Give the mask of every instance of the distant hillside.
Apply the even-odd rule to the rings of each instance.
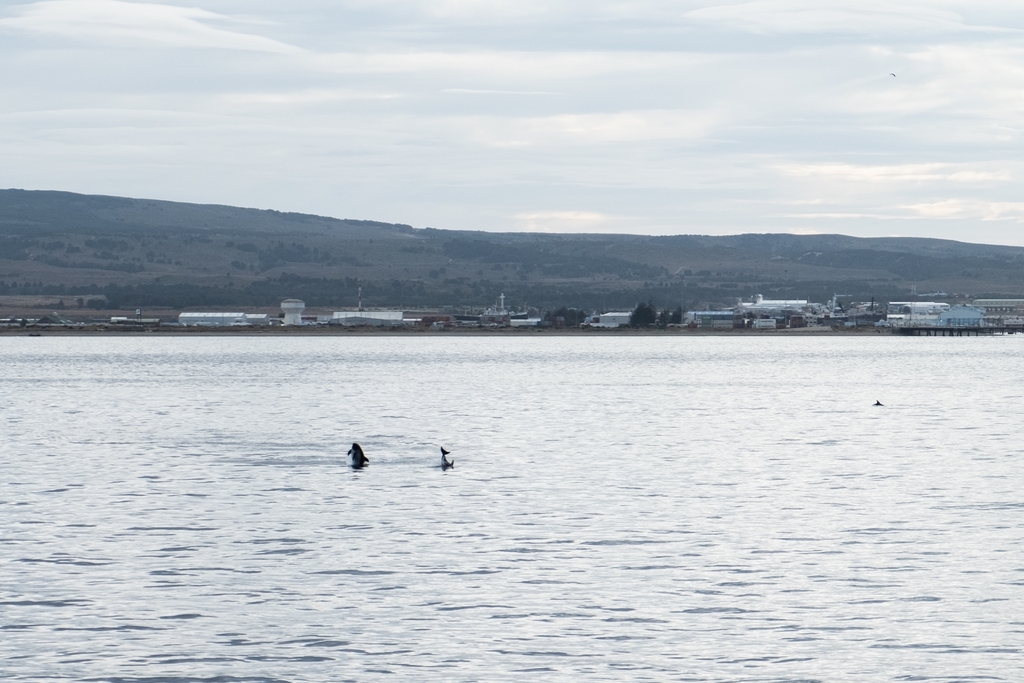
[[[566,235],[454,231],[223,206],[37,191],[0,190],[0,295],[55,295],[116,308],[252,307],[274,305],[283,297],[300,296],[311,306],[353,306],[361,283],[364,305],[401,307],[478,306],[491,304],[502,291],[514,305],[550,309],[566,306],[593,309],[619,308],[650,300],[660,307],[699,307],[728,304],[753,294],[824,301],[835,292],[860,300],[906,298],[912,290],[976,296],[1024,296],[1024,249],[940,240],[901,238],[857,238],[839,235],[750,234],[724,237],[698,236]]]

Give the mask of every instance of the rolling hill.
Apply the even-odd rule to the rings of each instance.
[[[840,235],[748,234],[722,237],[690,235],[659,237],[630,235],[502,233],[445,230],[254,209],[44,191],[0,190],[0,296],[48,295],[102,309],[268,307],[287,297],[301,297],[312,307],[353,307],[361,284],[364,305],[415,308],[490,305],[502,291],[516,307],[603,309],[629,307],[642,300],[664,307],[692,308],[728,304],[757,293],[770,297],[824,300],[836,292],[861,300],[907,298],[914,286],[919,293],[946,292],[951,297],[1024,295],[1024,248],[907,238],[858,238]]]

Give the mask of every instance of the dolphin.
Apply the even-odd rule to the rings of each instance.
[[[450,460],[452,461],[447,460],[446,455],[450,454],[450,452],[441,447],[441,464],[442,470],[446,470],[450,468],[454,468],[454,459]]]
[[[879,400],[876,399],[876,401],[873,405],[877,407],[884,407],[884,403],[883,405]]]
[[[358,443],[353,443],[352,448],[348,451],[349,463],[352,468],[359,469],[369,464],[369,460],[365,455],[361,447]]]

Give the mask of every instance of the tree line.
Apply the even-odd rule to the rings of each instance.
[[[674,309],[663,309],[659,311],[652,301],[638,303],[631,313],[629,323],[631,327],[637,328],[646,327],[644,328],[655,327],[664,328],[671,324],[682,324],[683,310],[681,306]]]

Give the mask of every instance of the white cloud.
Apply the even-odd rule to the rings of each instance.
[[[213,27],[208,23],[227,21],[229,17],[200,9],[160,4],[127,2],[116,0],[48,0],[18,7],[16,16],[0,20],[0,28],[103,45],[142,45],[199,48],[216,48],[281,53],[300,52],[298,48],[265,37]]]
[[[626,4],[615,0],[335,0],[351,9],[373,12],[381,12],[390,17],[401,17],[406,20],[431,21],[474,26],[484,25],[567,20],[578,22],[606,15],[623,15],[632,16],[648,14],[662,3],[656,2],[653,7],[637,0]]]
[[[820,213],[782,214],[781,217],[788,218],[811,219],[868,219],[873,221],[878,220],[891,220],[904,218],[904,216],[893,213],[875,213],[853,212],[824,212]]]
[[[275,105],[298,106],[316,104],[361,101],[390,100],[406,97],[401,93],[378,92],[366,90],[315,88],[303,90],[261,91],[251,92],[228,93],[217,98],[223,103],[229,105]]]
[[[713,112],[655,111],[631,111],[603,114],[566,114],[544,117],[477,117],[465,120],[461,126],[471,140],[486,146],[507,147],[566,145],[584,145],[655,141],[685,141],[700,138],[714,126],[717,118]]]
[[[700,69],[717,60],[716,56],[693,53],[658,51],[537,50],[451,49],[446,51],[432,50],[338,52],[307,55],[302,61],[308,68],[332,73],[421,74],[432,72],[451,76],[473,74],[486,77],[490,83],[524,80],[535,83],[578,79],[590,79],[601,76],[637,73],[661,73],[673,70],[683,73]],[[481,88],[485,90],[525,90],[520,88]]]
[[[998,202],[958,199],[949,199],[940,201],[908,205],[903,207],[911,210],[921,217],[937,219],[963,218],[987,221],[1010,221],[1024,224],[1024,202]]]
[[[972,170],[957,170],[954,164],[939,163],[888,165],[858,165],[843,163],[814,163],[810,164],[787,164],[776,167],[781,171],[789,175],[800,177],[831,177],[865,182],[924,181],[977,182],[1008,181],[1012,179],[1009,171],[1005,169],[992,171]]]
[[[905,207],[917,213],[918,215],[931,218],[945,218],[957,216],[961,216],[965,213],[968,203],[962,200],[954,199],[928,203],[909,205]]]
[[[750,2],[720,4],[687,12],[684,18],[696,22],[714,24],[723,27],[767,34],[871,33],[877,35],[894,35],[909,31],[960,31],[968,28],[960,14],[954,11],[937,8],[935,2],[900,2],[889,0],[754,0]]]
[[[515,218],[518,223],[518,229],[527,232],[551,232],[555,233],[570,232],[600,232],[602,226],[615,218],[602,213],[586,211],[534,211],[517,214]]]
[[[504,90],[482,89],[452,88],[441,89],[440,93],[451,94],[480,95],[525,95],[529,96],[538,95],[544,96],[553,95],[560,95],[565,93],[559,93],[544,91],[524,91]]]

